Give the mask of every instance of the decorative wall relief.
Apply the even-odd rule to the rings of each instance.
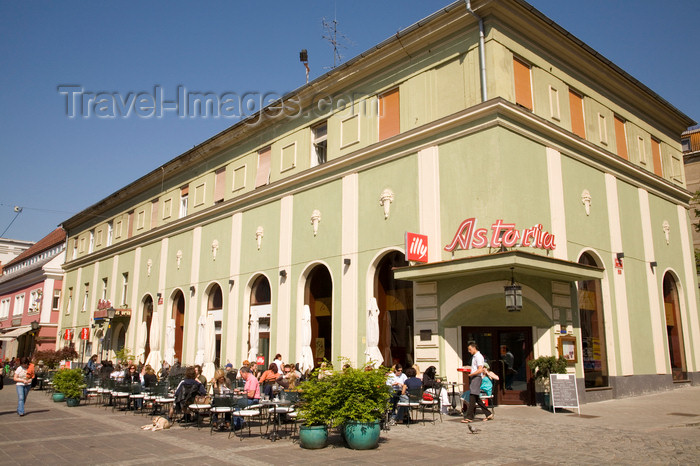
[[[219,246],[219,244],[218,240],[214,239],[211,245],[212,253],[212,257],[215,262],[216,258],[216,257]]]
[[[664,220],[662,224],[662,227],[667,245],[670,244],[670,225],[668,221]]]
[[[316,209],[312,213],[311,219],[311,223],[313,227],[313,232],[314,236],[316,236],[318,231],[318,226],[321,220],[321,215],[320,211]]]
[[[261,249],[262,239],[264,235],[264,230],[262,226],[258,226],[260,227],[257,227],[255,235],[257,244],[257,249],[259,250]]]
[[[384,210],[384,218],[388,220],[390,213],[390,206],[392,202],[393,204],[394,198],[394,194],[392,190],[387,188],[383,190],[380,196],[380,204]]]
[[[176,259],[177,267],[178,271],[180,269],[181,261],[183,254],[181,250],[178,250],[176,254]]]
[[[586,189],[582,192],[581,196],[581,200],[585,208],[586,215],[588,216],[590,215],[591,201],[591,196],[590,192]]]
[[[147,275],[149,278],[151,274],[151,270],[153,262],[151,259],[148,259],[146,264],[147,266]]]

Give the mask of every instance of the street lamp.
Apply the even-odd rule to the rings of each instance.
[[[36,348],[36,335],[40,325],[38,321],[32,321],[30,324],[32,339],[30,357],[32,356]]]

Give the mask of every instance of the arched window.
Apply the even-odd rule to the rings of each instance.
[[[185,299],[181,290],[177,290],[173,297],[172,312],[171,317],[175,322],[175,339],[174,350],[175,358],[182,364],[182,353],[185,316]]]
[[[384,365],[389,366],[400,362],[405,367],[413,365],[413,282],[409,281],[395,280],[392,268],[397,267],[408,266],[403,253],[395,251],[384,256],[378,264],[375,277],[375,285],[377,304],[380,310],[379,319],[379,348],[384,358]]]
[[[248,346],[249,349],[248,358],[251,363],[255,363],[256,358],[263,355],[264,361],[263,367],[266,368],[270,361],[269,355],[271,304],[271,290],[269,281],[266,276],[260,275],[255,280],[251,288],[250,305],[249,335]]]
[[[587,280],[578,282],[578,299],[581,330],[582,355],[585,384],[585,388],[603,387],[608,385],[608,369],[607,364],[605,331],[602,301],[601,284],[600,280]],[[601,267],[590,253],[583,253],[578,262],[585,265]]]
[[[214,363],[215,367],[220,367],[221,343],[223,314],[222,310],[223,306],[223,296],[221,287],[215,282],[209,289],[207,299],[207,311],[214,319],[215,345],[215,350]]]
[[[332,302],[333,290],[332,279],[330,273],[326,267],[322,265],[318,265],[311,270],[308,276],[305,289],[305,300],[309,307],[311,315],[311,349],[313,353],[315,365],[318,366],[325,359],[332,360]]]

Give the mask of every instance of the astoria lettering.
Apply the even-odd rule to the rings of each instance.
[[[494,248],[507,247],[529,247],[548,250],[552,250],[556,248],[554,235],[543,230],[542,224],[538,224],[530,228],[520,230],[516,228],[514,223],[505,223],[501,220],[497,220],[489,229],[483,228],[476,228],[477,222],[476,218],[470,218],[463,221],[459,227],[451,243],[443,248],[447,251],[453,251],[457,249],[469,250],[467,249],[489,247]]]

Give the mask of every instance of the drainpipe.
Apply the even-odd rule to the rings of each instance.
[[[470,0],[465,0],[467,12],[473,16],[478,21],[479,29],[479,55],[480,59],[479,64],[480,70],[481,92],[482,102],[488,100],[487,94],[486,79],[485,49],[484,28],[483,23],[483,19],[472,10],[470,4]]]

